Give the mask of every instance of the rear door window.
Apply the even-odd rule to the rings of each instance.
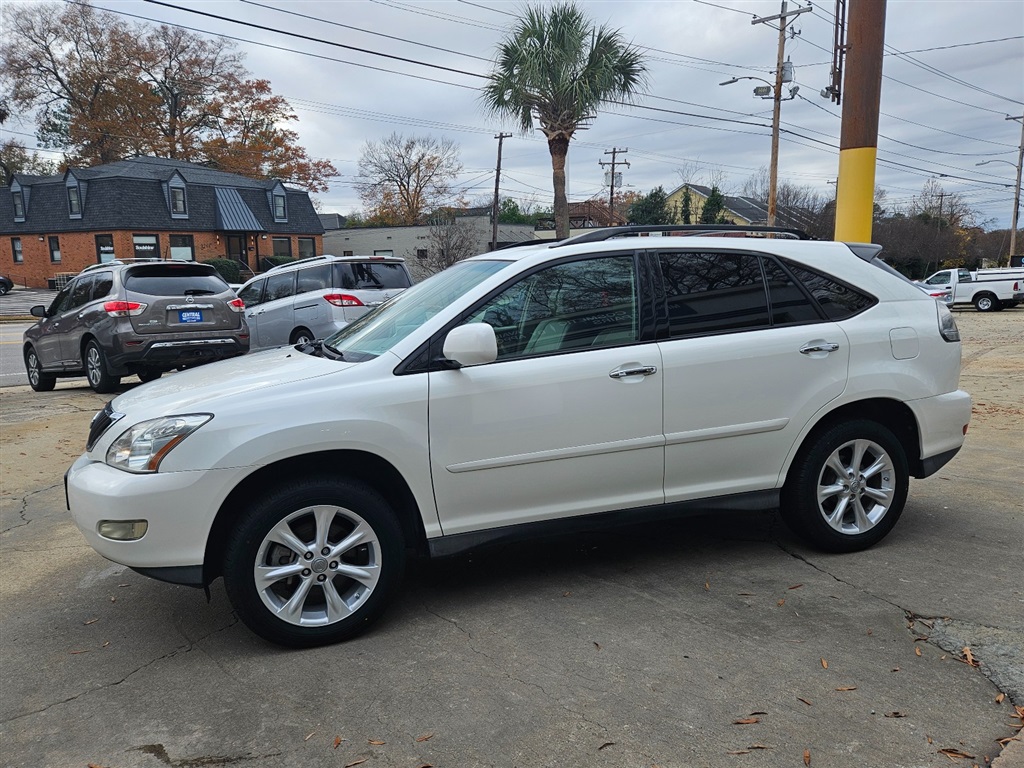
[[[335,274],[335,287],[352,290],[373,290],[400,289],[409,287],[411,283],[404,263],[367,261],[365,262],[338,262],[334,264]]]
[[[331,268],[330,264],[322,264],[313,267],[309,267],[298,270],[296,293],[298,294],[325,289],[331,287]]]

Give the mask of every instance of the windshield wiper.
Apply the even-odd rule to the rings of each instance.
[[[344,356],[342,352],[334,347],[322,341],[314,342],[320,345],[320,350],[323,356],[336,360],[344,360]]]

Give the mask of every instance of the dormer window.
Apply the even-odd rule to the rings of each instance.
[[[273,195],[273,209],[275,221],[287,221],[287,207],[286,196],[283,191],[276,191]]]
[[[171,199],[171,210],[172,214],[183,215],[187,214],[187,209],[185,192],[184,188],[173,187],[170,189]]]
[[[13,192],[14,216],[16,222],[24,222],[25,218],[25,212],[24,193],[19,190]]]
[[[79,189],[77,186],[67,187],[69,211],[70,216],[73,218],[80,218],[82,213],[81,208],[81,203],[79,193]]]

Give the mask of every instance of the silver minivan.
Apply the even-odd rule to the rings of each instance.
[[[395,257],[342,257],[323,255],[281,265],[251,279],[238,290],[238,297],[244,301],[253,349],[303,343],[328,336],[410,286],[412,282],[404,259]]]

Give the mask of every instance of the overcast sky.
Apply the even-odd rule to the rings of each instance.
[[[270,80],[275,92],[287,98],[297,115],[300,140],[312,156],[331,159],[341,175],[319,199],[323,210],[346,214],[361,207],[352,185],[362,145],[393,133],[452,138],[460,147],[464,171],[460,180],[473,202],[492,195],[498,131],[515,134],[503,143],[502,194],[543,205],[552,201],[550,160],[542,134],[522,136],[512,124],[498,122],[482,112],[477,91],[496,48],[523,4],[498,0],[167,0],[167,5],[134,0],[95,0],[96,7],[236,38],[252,75]],[[648,107],[602,111],[589,130],[579,132],[570,147],[567,170],[569,200],[576,201],[607,193],[599,161],[612,159],[607,150],[626,149],[623,184],[644,194],[660,184],[669,192],[686,178],[697,183],[718,179],[727,193],[734,193],[770,159],[771,101],[753,97],[751,79],[720,87],[731,77],[751,76],[774,80],[778,27],[751,23],[752,17],[779,14],[779,0],[664,0],[660,2],[583,0],[580,4],[595,22],[618,28],[629,41],[649,50],[649,92],[638,103]],[[1024,0],[888,0],[877,178],[890,204],[908,204],[929,178],[937,178],[945,191],[961,194],[990,226],[1009,227],[1021,124],[1005,117],[1024,115]],[[826,1],[796,19],[785,51],[795,67],[796,98],[782,103],[779,179],[831,195],[837,172],[841,108],[818,95],[828,81],[832,55],[834,2]],[[268,27],[262,30],[181,10],[191,9]],[[331,42],[422,62],[417,64],[346,49]],[[281,32],[290,32],[324,41],[304,40]]]

